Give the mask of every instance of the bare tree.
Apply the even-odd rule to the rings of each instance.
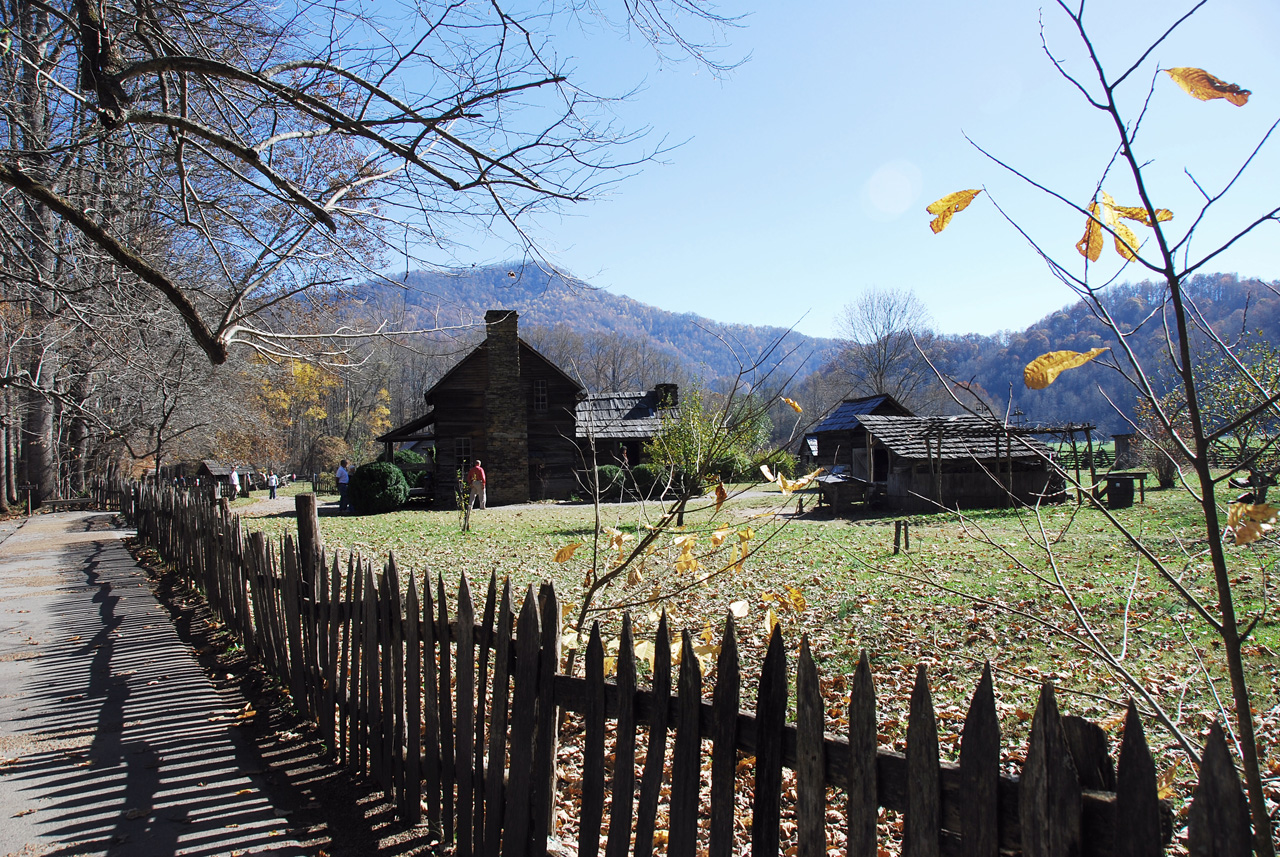
[[[850,389],[857,395],[888,394],[913,411],[925,413],[937,406],[938,392],[935,375],[921,352],[933,339],[932,322],[924,306],[911,290],[872,289],[865,292],[854,302],[845,306],[838,320],[838,331],[845,344],[837,363],[847,378]]]
[[[1103,509],[1135,553],[1135,561],[1153,569],[1153,582],[1184,603],[1187,613],[1211,630],[1221,648],[1222,664],[1211,666],[1173,616],[1215,697],[1213,668],[1225,671],[1234,723],[1230,723],[1244,776],[1253,825],[1254,851],[1261,857],[1274,855],[1271,820],[1268,816],[1244,645],[1266,614],[1270,601],[1264,589],[1255,615],[1245,620],[1236,609],[1249,566],[1265,573],[1266,559],[1239,547],[1261,537],[1277,512],[1254,497],[1231,503],[1225,527],[1216,492],[1236,471],[1213,469],[1212,448],[1247,423],[1277,414],[1280,394],[1247,354],[1215,332],[1187,290],[1190,278],[1247,235],[1280,217],[1280,206],[1245,217],[1242,226],[1223,243],[1193,256],[1193,237],[1210,218],[1222,216],[1231,194],[1280,124],[1274,121],[1235,170],[1216,188],[1199,183],[1190,167],[1180,174],[1202,198],[1200,210],[1172,213],[1157,207],[1151,188],[1163,161],[1148,154],[1151,138],[1139,136],[1157,86],[1172,86],[1162,70],[1201,101],[1222,97],[1243,108],[1251,94],[1195,68],[1155,69],[1153,52],[1208,4],[1196,2],[1149,45],[1141,46],[1132,63],[1117,74],[1103,64],[1086,21],[1085,4],[1056,0],[1072,36],[1084,50],[1078,67],[1059,57],[1043,34],[1046,53],[1065,81],[1103,118],[1114,134],[1115,149],[1089,193],[1053,189],[1002,158],[979,149],[1001,168],[1079,214],[1085,233],[1076,246],[1084,261],[1057,260],[1049,249],[1061,236],[1039,242],[1004,209],[1000,209],[1050,266],[1055,278],[1067,284],[1114,335],[1114,368],[1127,381],[1149,416],[1148,441],[1162,443],[1188,466],[1182,486],[1198,505],[1202,542],[1171,560],[1139,530],[1132,529]],[[1164,324],[1165,356],[1144,359],[1130,339],[1136,328],[1119,322],[1108,304],[1108,286],[1118,278],[1117,268],[1102,264],[1103,250],[1114,241],[1118,271],[1135,265],[1157,276],[1163,287],[1162,304],[1145,323]],[[1055,542],[1036,520],[1027,529],[1046,554],[1046,570],[1031,570],[1067,602],[1078,617],[1086,616],[1053,551]],[[1088,624],[1089,641],[1079,645],[1112,665],[1137,696],[1147,695],[1140,682],[1127,675],[1096,625]],[[1224,385],[1247,392],[1230,415],[1212,413],[1213,394]],[[1228,368],[1230,379],[1204,373],[1205,359]],[[1166,396],[1160,377],[1172,377],[1180,395]],[[1201,581],[1213,595],[1207,599],[1198,594]],[[1134,229],[1149,229],[1141,241]]]

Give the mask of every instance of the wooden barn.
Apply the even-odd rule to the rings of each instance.
[[[895,510],[933,510],[939,505],[951,508],[1003,506],[1011,495],[1021,502],[1056,501],[1063,498],[1061,480],[1053,478],[1050,449],[1027,431],[975,416],[917,417],[887,394],[846,400],[809,433],[816,446],[815,463],[830,471],[820,479],[824,500],[839,508],[863,500]]]
[[[540,499],[565,499],[582,490],[579,475],[593,460],[598,464],[640,463],[643,445],[658,428],[662,409],[677,406],[677,386],[660,384],[651,392],[586,394],[582,386],[518,336],[518,314],[511,310],[492,310],[486,313],[486,339],[457,363],[425,394],[427,413],[379,437],[390,455],[400,444],[433,449],[436,498],[452,497],[459,476],[478,458],[486,471],[488,504],[500,505]]]
[[[817,466],[831,467],[845,465],[853,474],[866,474],[869,469],[866,463],[868,448],[866,427],[859,421],[861,416],[914,416],[911,411],[887,394],[870,396],[845,400],[808,434],[807,439],[812,463]],[[881,482],[886,476],[886,458],[881,453],[874,463],[875,474]]]
[[[1011,504],[1011,497],[1022,503],[1060,502],[1065,496],[1061,480],[1050,463],[1052,453],[1044,443],[1015,428],[1008,428],[997,422],[973,416],[927,417],[867,415],[857,417],[867,436],[865,452],[853,455],[853,475],[869,482],[871,496],[880,498],[887,508],[911,511],[928,511],[943,507],[996,507]]]

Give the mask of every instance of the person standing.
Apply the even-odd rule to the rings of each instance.
[[[348,462],[346,459],[342,459],[337,469],[336,474],[337,485],[339,493],[339,511],[344,513],[348,508],[348,496],[349,474],[347,468]]]
[[[467,481],[470,489],[469,503],[473,509],[477,506],[482,510],[486,508],[486,492],[487,482],[485,472],[481,466],[482,462],[477,458],[468,473]]]
[[[273,500],[277,498],[277,488],[279,484],[279,477],[272,471],[268,473],[267,482],[269,490],[269,499]]]
[[[236,468],[233,466],[230,473],[229,480],[232,491],[232,499],[238,498],[240,494],[240,479]]]

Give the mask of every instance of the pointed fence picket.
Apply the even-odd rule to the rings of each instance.
[[[102,505],[120,509],[177,572],[205,594],[211,611],[290,692],[301,713],[314,720],[336,763],[372,777],[408,824],[425,823],[460,854],[517,857],[543,852],[565,798],[556,781],[560,713],[581,714],[584,728],[577,846],[580,857],[648,857],[658,850],[675,855],[726,857],[735,851],[735,829],[749,824],[753,857],[779,854],[784,809],[799,857],[820,857],[842,836],[850,857],[875,857],[879,809],[902,813],[905,857],[990,857],[1017,850],[1031,857],[1163,854],[1172,832],[1172,812],[1158,797],[1155,771],[1136,707],[1130,703],[1117,762],[1112,761],[1105,731],[1083,719],[1060,715],[1052,686],[1043,685],[1020,777],[1002,775],[993,683],[988,668],[975,689],[962,730],[959,764],[942,761],[926,669],[919,665],[909,708],[905,755],[877,746],[876,696],[868,657],[863,652],[850,684],[846,735],[828,734],[818,672],[805,638],[800,641],[794,685],[788,677],[787,642],[775,626],[753,698],[744,700],[735,624],[725,621],[709,700],[688,631],[681,631],[676,691],[672,694],[672,633],[663,614],[655,635],[648,688],[637,684],[634,630],[629,615],[622,618],[614,677],[607,676],[601,628],[591,627],[581,676],[562,674],[560,610],[553,587],[530,588],[517,606],[509,582],[491,577],[478,624],[468,578],[461,574],[451,610],[443,576],[403,579],[392,557],[378,575],[364,557],[328,558],[316,545],[243,533],[238,518],[206,501],[168,489],[112,483],[94,489]],[[1245,857],[1251,850],[1246,801],[1222,730],[1212,728],[1188,816],[1187,849],[1198,857]],[[784,768],[794,772],[795,798],[784,801]],[[749,790],[750,819],[735,819]],[[703,767],[710,773],[709,801],[703,804]]]

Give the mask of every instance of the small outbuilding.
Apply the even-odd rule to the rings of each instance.
[[[856,418],[866,433],[866,450],[854,458],[853,476],[868,482],[874,495],[882,498],[887,508],[919,511],[963,507],[996,507],[1018,502],[1032,504],[1065,500],[1063,481],[1052,464],[1053,455],[1049,447],[1026,431],[976,416],[925,417],[886,416],[867,414]]]

